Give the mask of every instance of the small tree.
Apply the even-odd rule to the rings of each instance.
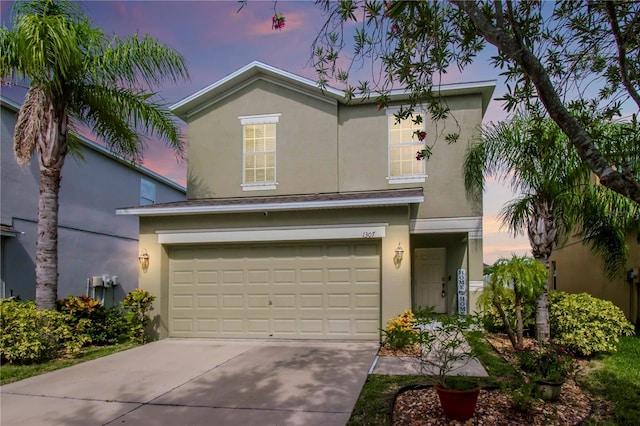
[[[547,277],[547,269],[538,261],[529,257],[520,257],[513,255],[511,259],[501,258],[494,265],[489,283],[480,298],[479,303],[484,305],[491,304],[498,310],[510,340],[515,350],[523,347],[524,330],[523,309],[523,304],[528,303],[535,304],[543,290]],[[506,302],[512,302],[516,321],[516,328],[515,333],[505,310]]]

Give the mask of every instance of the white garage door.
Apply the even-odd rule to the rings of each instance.
[[[252,337],[256,338],[355,339],[378,340],[380,324],[380,264],[378,243],[354,244],[281,245],[197,247],[175,247],[170,252],[169,315],[169,334],[173,337]]]

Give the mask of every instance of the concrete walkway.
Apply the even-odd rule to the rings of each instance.
[[[395,375],[416,375],[425,374],[430,375],[435,373],[425,369],[421,365],[417,357],[379,356],[374,362],[375,364],[372,369],[372,374]],[[451,375],[456,375],[476,377],[488,377],[488,374],[480,362],[475,358],[465,362],[460,362],[458,367],[451,371]]]
[[[379,344],[370,342],[260,341],[243,341],[180,339],[167,339],[133,349],[0,387],[1,406],[0,421],[1,426],[24,425],[28,426],[47,425],[234,425],[342,425],[347,422],[377,351]]]

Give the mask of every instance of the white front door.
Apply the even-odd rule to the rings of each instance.
[[[415,250],[415,282],[414,280],[415,287],[414,291],[415,297],[415,301],[414,305],[424,307],[433,306],[436,313],[446,313],[447,308],[446,303],[446,248],[421,248]]]

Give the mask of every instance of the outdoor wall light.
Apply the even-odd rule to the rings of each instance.
[[[142,249],[144,250],[139,254],[138,259],[141,266],[145,273],[149,266],[150,258],[149,254],[148,254],[146,249]]]
[[[404,250],[400,244],[400,241],[395,251],[395,255],[393,259],[394,261],[394,265],[398,268],[399,268],[403,258]]]

